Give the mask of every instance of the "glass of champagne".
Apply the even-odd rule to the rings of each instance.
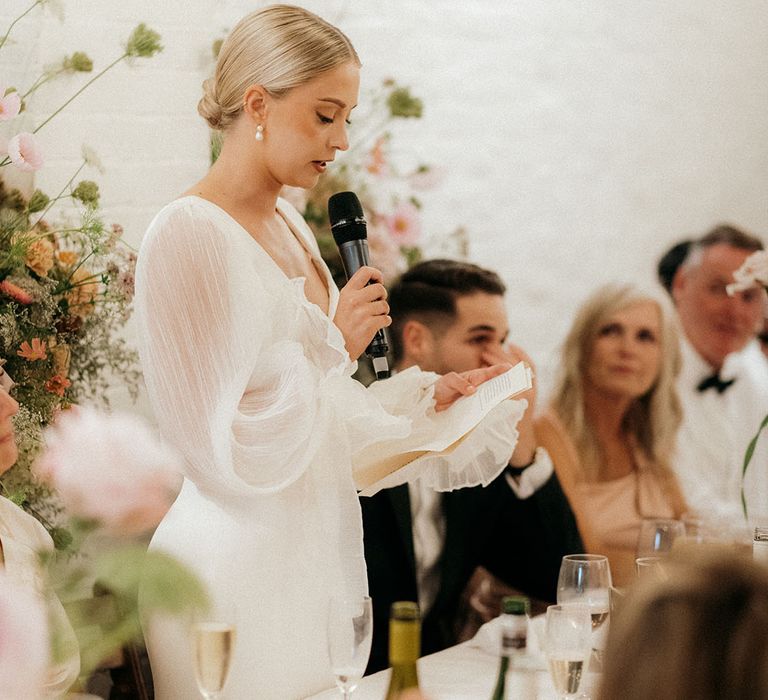
[[[602,555],[590,554],[573,554],[564,556],[561,564],[558,581],[557,598],[558,604],[579,603],[587,605],[591,612],[592,629],[597,630],[609,616],[612,581],[608,558]]]
[[[672,519],[644,518],[641,523],[638,539],[636,557],[643,557],[663,555],[670,551],[676,539],[685,535],[685,526],[681,521]]]
[[[198,689],[205,700],[216,700],[220,698],[227,679],[232,659],[236,637],[236,630],[234,610],[228,606],[219,606],[215,610],[196,616],[192,626],[192,638],[194,667]]]
[[[366,597],[351,601],[344,598],[332,598],[329,608],[327,631],[328,649],[331,666],[337,684],[345,700],[349,699],[363,675],[369,659],[372,637],[373,626],[372,605],[370,597]]]
[[[552,605],[547,608],[545,623],[545,650],[553,683],[559,698],[569,698],[578,693],[581,680],[591,653],[592,621],[590,606],[577,603],[560,605]]]

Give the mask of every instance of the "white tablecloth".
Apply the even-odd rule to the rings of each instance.
[[[418,660],[418,671],[421,690],[429,700],[483,700],[490,697],[495,684],[499,663],[499,657],[481,648],[474,639]],[[507,697],[517,700],[553,700],[557,697],[543,659],[537,653],[517,663],[513,660],[507,681],[508,685]],[[390,670],[386,670],[364,678],[352,696],[352,700],[381,700],[386,694]],[[593,697],[599,675],[588,671],[579,690]],[[332,689],[313,696],[311,700],[339,700],[342,694],[336,689]]]

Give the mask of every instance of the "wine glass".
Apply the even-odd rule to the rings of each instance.
[[[671,519],[644,518],[641,523],[638,539],[636,557],[656,556],[668,553],[671,549],[675,540],[685,535],[685,528],[682,521]]]
[[[608,617],[610,609],[610,590],[612,586],[611,574],[608,559],[604,555],[588,554],[574,554],[564,556],[561,565],[558,579],[557,600],[558,604],[579,603],[587,605],[591,610],[592,630],[598,629]]]
[[[192,640],[195,675],[199,691],[205,700],[215,700],[220,697],[227,679],[233,655],[236,636],[235,614],[231,606],[221,605],[208,612],[196,615],[192,625]]]
[[[371,645],[373,624],[371,599],[367,596],[353,602],[343,598],[332,598],[329,608],[327,636],[331,669],[335,677],[337,685],[342,693],[345,700],[349,699],[363,675],[368,661]]]
[[[663,565],[662,567],[663,558],[658,556],[649,556],[647,557],[639,557],[635,559],[636,563],[637,575],[639,579],[643,579],[653,577],[659,579],[664,579]]]
[[[612,582],[610,568],[607,556],[593,554],[574,554],[563,556],[558,579],[557,604],[579,603],[587,605],[590,610],[591,624],[593,635],[593,650],[595,662],[599,664],[602,660],[603,636],[598,634],[598,630],[609,617],[611,605],[611,596]]]
[[[545,623],[545,650],[554,687],[560,698],[567,698],[576,694],[579,690],[581,679],[591,652],[592,622],[591,610],[588,605],[572,603],[561,605],[552,605],[547,608]]]

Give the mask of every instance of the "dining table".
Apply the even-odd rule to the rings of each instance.
[[[436,653],[420,658],[417,663],[420,689],[427,700],[490,700],[496,683],[500,662],[496,638],[501,629],[489,622],[474,638]],[[512,700],[555,700],[559,697],[555,690],[550,677],[546,660],[533,639],[526,653],[513,656],[506,679],[507,686],[506,697]],[[351,696],[351,700],[383,700],[386,694],[391,670],[387,669],[363,678]],[[579,691],[581,698],[595,698],[600,674],[591,668],[584,674]],[[338,688],[332,688],[312,696],[308,700],[338,700],[342,697]]]

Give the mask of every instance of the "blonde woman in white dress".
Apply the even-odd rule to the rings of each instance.
[[[353,465],[357,451],[379,442],[382,456],[429,434],[435,408],[442,409],[503,368],[440,377],[413,369],[366,389],[352,379],[356,360],[378,330],[391,322],[379,271],[363,267],[339,293],[303,218],[279,196],[282,186],[311,188],[347,143],[347,122],[358,99],[360,61],[345,35],[310,12],[287,6],[270,6],[243,18],[223,44],[214,77],[206,82],[198,110],[212,127],[224,131],[222,153],[207,175],[183,196],[166,206],[150,224],[139,255],[136,303],[141,355],[150,401],[164,435],[185,455],[185,479],[181,494],[153,538],[152,547],[170,552],[196,571],[207,584],[215,603],[236,605],[237,643],[224,698],[302,698],[333,685],[325,641],[326,618],[331,595],[362,596],[367,592],[361,521]],[[424,458],[420,477],[439,487],[487,483],[507,465],[516,439],[515,425],[525,404],[508,400],[495,408],[450,457]],[[197,696],[187,626],[170,621],[151,621],[145,628],[158,700],[189,700]]]

